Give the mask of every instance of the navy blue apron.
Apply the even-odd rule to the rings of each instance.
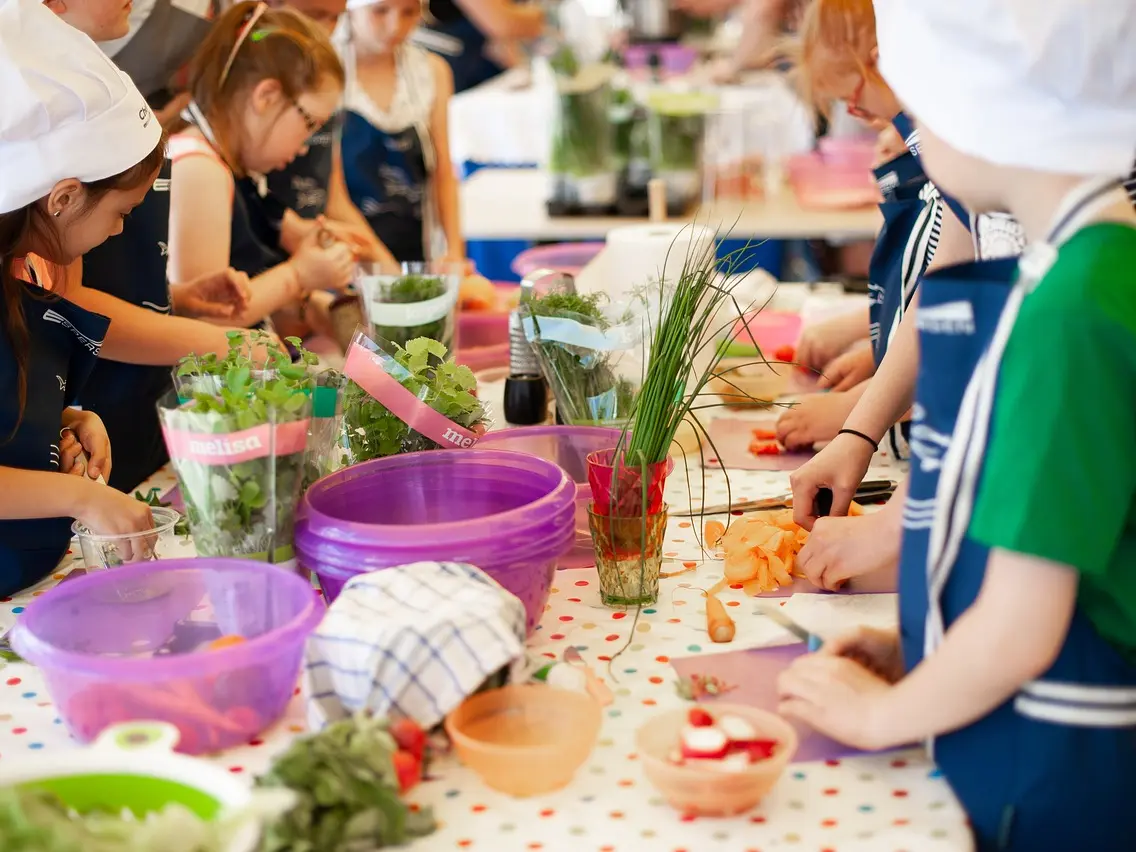
[[[169,461],[157,413],[157,403],[172,387],[170,367],[132,364],[100,359],[78,400],[81,406],[98,414],[106,426],[115,458],[108,484],[122,491],[131,491]],[[172,307],[167,277],[171,163],[165,160],[150,192],[126,220],[122,232],[83,256],[83,285],[98,290],[158,314],[171,315]]]
[[[431,0],[429,7],[431,20],[412,36],[414,43],[443,57],[451,67],[454,83],[454,92],[459,93],[500,75],[504,69],[485,54],[490,41],[452,0]]]
[[[917,157],[907,151],[873,171],[883,198],[880,208],[884,220],[876,241],[869,267],[870,333],[876,367],[880,365],[938,245],[944,207],[939,192],[927,178]],[[889,428],[887,442],[896,458],[907,457],[907,422]]]
[[[919,135],[912,119],[906,114],[901,112],[893,119],[892,124],[899,133],[912,154],[918,159],[921,155]],[[943,202],[950,208],[966,228],[971,231],[971,215],[958,200],[944,193],[941,193]]]
[[[1018,694],[977,722],[934,739],[934,757],[969,815],[979,852],[1010,850],[1014,852],[1119,852],[1133,849],[1126,815],[1136,798],[1136,669],[1098,634],[1078,608],[1057,661],[1043,677],[1024,686]],[[967,264],[928,274],[922,283],[918,321],[922,351],[911,443],[915,457],[909,479],[899,577],[901,637],[908,672],[937,647],[945,630],[975,602],[984,579],[988,549],[965,535],[981,475],[998,365],[1023,296],[1045,271],[1033,272],[1029,255],[1022,258],[1023,281],[1013,258]]]
[[[343,169],[349,194],[376,234],[399,262],[425,262],[424,225],[425,194],[428,190],[428,176],[422,139],[413,125],[399,132],[387,133],[377,128],[359,113],[349,110],[345,114],[342,144]]]
[[[0,465],[35,471],[58,471],[61,416],[66,407],[75,403],[95,364],[110,320],[28,285],[23,292],[23,309],[29,335],[26,384],[26,407],[18,423],[18,372],[12,341],[0,329],[0,400],[5,400],[0,415]],[[56,567],[71,541],[71,518],[45,518],[21,520],[0,520],[0,596],[9,596],[40,581]]]

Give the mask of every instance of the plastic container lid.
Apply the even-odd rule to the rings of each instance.
[[[550,269],[575,276],[603,250],[605,242],[585,242],[583,243],[564,243],[535,247],[524,251],[517,255],[512,264],[512,270],[522,278],[539,269]]]

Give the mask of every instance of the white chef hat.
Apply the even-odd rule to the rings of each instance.
[[[58,181],[72,177],[88,183],[119,174],[145,159],[160,141],[162,127],[129,77],[119,70],[87,36],[61,20],[38,0],[0,0],[0,213],[12,212],[46,196]]]
[[[906,108],[943,140],[961,152],[1001,165],[1019,166],[1053,173],[1095,175],[1128,174],[1136,154],[1136,2],[1123,0],[875,0],[881,72]]]

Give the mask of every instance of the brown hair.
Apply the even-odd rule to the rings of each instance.
[[[261,12],[251,32],[243,32],[261,4],[254,2],[242,2],[234,5],[219,17],[190,63],[189,90],[196,104],[210,124],[220,153],[235,174],[243,175],[236,127],[237,117],[255,86],[267,79],[278,80],[285,96],[292,99],[319,87],[324,78],[330,75],[341,87],[345,81],[344,69],[327,35],[308,18],[290,9],[266,9]]]
[[[827,116],[832,100],[822,93],[826,82],[836,75],[866,71],[864,57],[877,46],[875,13],[872,0],[809,0],[802,13],[797,37],[784,47],[793,62],[793,78],[802,97]]]
[[[26,408],[27,392],[27,372],[30,340],[23,308],[24,282],[16,278],[13,267],[17,258],[26,255],[29,244],[34,245],[51,271],[52,281],[63,281],[66,270],[61,261],[62,252],[55,232],[41,202],[34,202],[20,209],[0,215],[0,288],[2,294],[3,326],[17,363],[18,413],[11,432],[5,440],[11,440],[19,426]],[[166,155],[166,142],[164,134],[158,144],[142,161],[116,175],[84,184],[85,196],[82,215],[87,215],[105,195],[112,191],[133,191],[154,177]],[[34,295],[47,301],[55,297],[50,291],[31,290]]]

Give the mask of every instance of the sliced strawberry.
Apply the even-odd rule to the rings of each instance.
[[[741,742],[735,742],[731,744],[731,751],[747,753],[750,762],[759,762],[771,758],[779,744],[776,740],[760,739]]]
[[[682,756],[687,759],[718,759],[724,756],[728,750],[728,739],[721,731],[714,727],[698,727],[688,726],[683,729],[680,743]]]
[[[694,727],[710,727],[714,725],[714,719],[709,712],[700,707],[695,707],[690,710],[688,716],[688,724]]]
[[[748,742],[758,738],[758,733],[751,723],[742,717],[731,715],[723,715],[718,720],[718,726],[731,742]]]

